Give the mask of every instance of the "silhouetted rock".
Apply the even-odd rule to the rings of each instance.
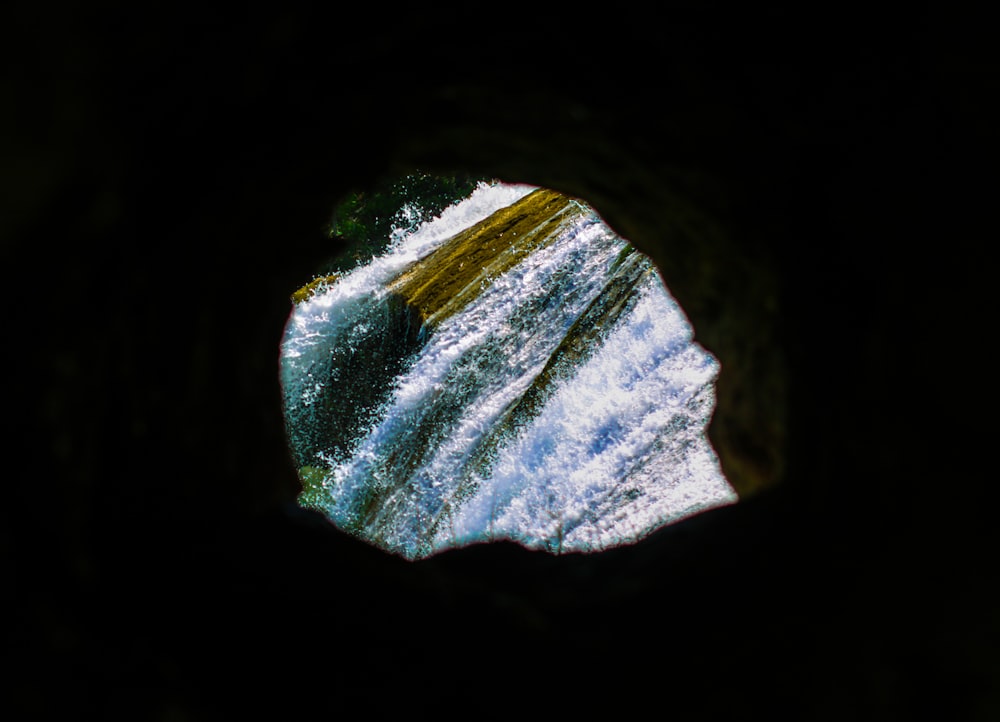
[[[25,2],[9,10],[1,210],[8,318],[7,475],[3,535],[12,638],[6,642],[8,719],[229,719],[251,714],[290,719],[360,710],[372,716],[480,718],[613,713],[615,717],[990,720],[999,716],[992,467],[977,385],[989,386],[979,344],[992,335],[980,296],[991,288],[982,254],[996,239],[993,192],[975,169],[995,166],[996,61],[979,46],[989,24],[958,29],[945,7],[896,13],[712,7],[546,13],[505,8],[499,16],[369,6],[329,13],[292,3],[272,13],[183,11],[144,16],[112,6],[48,9]],[[712,441],[728,478],[759,493],[603,555],[556,557],[510,545],[475,546],[412,564],[379,552],[294,506],[299,485],[284,437],[276,363],[290,297],[334,250],[324,228],[339,197],[412,168],[529,183],[586,199],[610,226],[653,258],[706,348],[722,363]]]

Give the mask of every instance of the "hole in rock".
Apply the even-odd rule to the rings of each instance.
[[[716,359],[694,342],[687,318],[670,295],[651,261],[611,230],[585,202],[546,189],[486,180],[466,181],[417,174],[376,192],[351,196],[338,207],[330,229],[353,249],[296,292],[280,350],[280,372],[288,445],[302,483],[299,504],[322,512],[335,526],[390,552],[415,560],[446,549],[494,540],[510,540],[555,553],[592,552],[636,541],[665,524],[737,500],[705,435],[715,402]]]

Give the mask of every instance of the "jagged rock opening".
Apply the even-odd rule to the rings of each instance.
[[[313,281],[292,295],[295,302],[282,343],[281,375],[286,425],[303,489],[298,502],[325,515],[334,525],[384,549],[414,560],[480,542],[507,540],[556,553],[595,552],[640,540],[662,526],[737,500],[703,434],[714,408],[717,362],[691,341],[691,328],[649,259],[616,234],[583,202],[548,189],[482,182],[439,215],[399,236],[385,251],[317,287]],[[416,196],[403,207],[417,210],[424,201]]]
[[[996,239],[993,193],[981,170],[996,165],[995,70],[989,24],[954,30],[955,5],[829,14],[822,6],[657,6],[655,19],[630,10],[490,15],[362,7],[281,5],[280,11],[158,14],[15,3],[7,27],[12,72],[5,76],[3,234],[15,366],[7,406],[13,458],[2,527],[15,605],[8,698],[21,718],[137,719],[337,716],[356,698],[399,715],[518,717],[546,702],[561,715],[639,717],[662,708],[687,719],[997,719],[996,624],[988,426],[968,422],[983,413],[976,342],[990,336],[983,250]],[[585,197],[615,230],[653,258],[707,348],[724,367],[712,437],[729,480],[763,489],[743,502],[672,526],[627,549],[555,559],[509,545],[484,545],[406,565],[294,512],[299,481],[286,449],[273,367],[289,297],[329,251],[322,244],[331,204],[354,188],[419,168],[442,175],[463,171]]]

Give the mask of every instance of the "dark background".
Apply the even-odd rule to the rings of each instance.
[[[991,498],[991,291],[997,78],[990,27],[948,3],[890,12],[837,6],[729,8],[720,3],[606,7],[328,8],[289,3],[268,12],[150,4],[140,11],[107,3],[57,7],[13,3],[4,10],[0,221],[7,320],[6,468],[2,534],[8,614],[3,697],[18,719],[210,720],[257,716],[286,719],[361,713],[375,718],[597,716],[702,719],[997,719],[1000,715],[995,536]],[[702,340],[723,365],[713,434],[726,471],[747,501],[662,530],[637,545],[594,556],[552,557],[505,544],[475,547],[412,564],[383,555],[296,508],[297,482],[285,448],[277,383],[278,346],[292,293],[332,251],[324,230],[342,194],[414,168],[479,173],[576,193],[656,260]]]

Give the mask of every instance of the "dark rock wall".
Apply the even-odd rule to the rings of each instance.
[[[510,9],[454,11],[366,9],[344,16],[290,3],[276,12],[68,7],[56,12],[25,2],[4,11],[1,224],[8,327],[7,464],[2,537],[9,613],[5,700],[21,719],[228,719],[252,711],[286,719],[358,709],[377,717],[466,716],[499,720],[549,702],[553,711],[734,719],[996,719],[998,629],[985,410],[989,363],[980,296],[995,232],[984,173],[994,161],[996,73],[983,23],[960,27],[945,7],[899,14],[680,4],[659,12]],[[722,370],[712,441],[748,501],[672,526],[640,544],[597,556],[556,558],[506,545],[471,548],[410,565],[349,539],[293,506],[299,486],[283,437],[276,357],[290,298],[330,253],[323,230],[341,194],[416,167],[433,172],[466,171],[550,187],[588,200],[616,230],[652,256]]]

